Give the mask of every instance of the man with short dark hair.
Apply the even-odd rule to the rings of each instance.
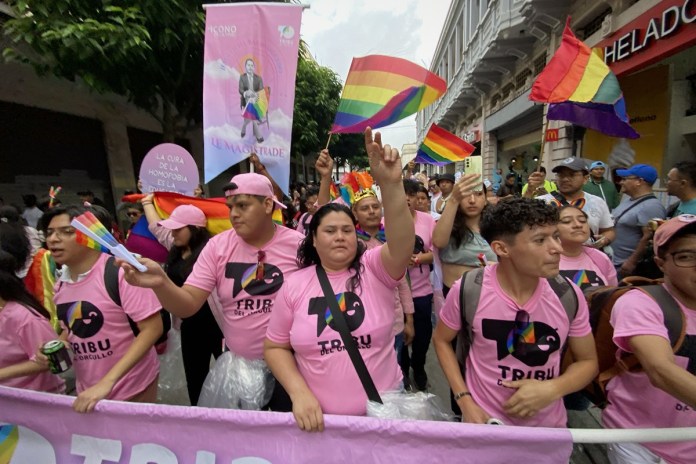
[[[666,186],[668,194],[675,196],[680,200],[674,209],[670,211],[670,216],[674,216],[682,214],[696,214],[696,162],[692,161],[683,161],[675,164],[673,168],[668,172]]]
[[[529,197],[535,197],[550,193],[557,190],[557,187],[555,183],[545,178],[547,173],[545,166],[540,166],[538,172],[542,173],[543,183],[531,192],[528,189],[528,184],[525,184],[522,188],[522,196]],[[529,194],[527,194],[528,190]]]
[[[433,202],[435,205],[435,213],[441,214],[444,209],[447,202],[451,197],[455,181],[455,177],[453,174],[445,173],[439,175],[436,181],[436,185],[440,190],[441,194],[439,198]]]
[[[435,331],[434,344],[440,363],[461,410],[463,422],[485,423],[493,417],[508,425],[565,427],[567,418],[562,399],[564,395],[580,390],[597,374],[597,357],[589,320],[588,308],[581,290],[567,280],[553,281],[555,285],[564,285],[564,292],[574,292],[575,311],[570,315],[548,279],[558,277],[561,248],[559,237],[557,208],[532,199],[513,198],[484,209],[481,221],[481,233],[498,257],[499,263],[472,272],[479,273],[480,296],[470,326],[471,338],[467,358],[458,360],[450,343],[463,328],[460,295],[463,278],[455,282],[448,295]],[[558,368],[566,341],[575,361],[561,374]],[[466,361],[466,379],[462,375],[459,363]]]
[[[299,244],[305,237],[298,232],[273,223],[274,208],[286,208],[274,198],[272,183],[263,175],[252,173],[235,175],[224,189],[233,229],[217,234],[205,245],[183,287],[178,287],[166,275],[160,266],[146,259],[147,272],[141,273],[127,268],[126,277],[134,285],[152,288],[162,305],[174,315],[185,318],[196,314],[209,296],[214,293],[216,303],[211,308],[222,329],[227,347],[235,354],[249,360],[261,360],[266,330],[276,296],[288,275],[297,271],[296,255]],[[291,411],[291,403],[287,394],[277,382],[268,408],[278,411]]]
[[[633,353],[643,369],[636,371],[624,372],[611,379],[607,386],[609,404],[601,415],[604,427],[614,429],[696,427],[696,352],[694,348],[696,337],[696,215],[680,215],[659,226],[654,236],[653,245],[656,263],[664,273],[664,288],[676,301],[683,316],[685,338],[681,348],[674,353],[665,321],[665,314],[656,301],[642,291],[632,290],[618,298],[612,309],[611,323],[614,328],[613,340],[619,348],[620,354]],[[667,443],[615,443],[608,446],[610,462],[617,464],[650,463],[692,463],[696,454],[696,440]]]
[[[589,174],[588,168],[584,160],[580,158],[571,157],[565,159],[551,170],[556,174],[556,184],[559,190],[536,198],[546,202],[562,206],[567,204],[574,205],[583,210],[588,216],[588,221],[594,241],[593,246],[600,249],[610,245],[615,237],[612,218],[607,205],[601,198],[583,191],[583,186],[587,182]],[[529,177],[529,186],[534,189],[542,183],[543,175],[534,171]]]
[[[664,219],[666,210],[655,196],[652,187],[658,176],[657,171],[654,167],[644,164],[638,164],[626,169],[617,169],[617,175],[621,177],[621,192],[628,196],[614,211],[616,238],[612,246],[613,254],[612,260],[620,279],[627,276],[633,275],[637,265],[643,257],[653,233],[648,224],[651,219],[656,218]]]
[[[584,184],[583,189],[586,192],[597,196],[603,199],[607,204],[610,211],[619,205],[621,197],[616,188],[613,182],[605,178],[607,165],[601,161],[596,161],[590,164],[589,171],[590,177],[588,182]]]

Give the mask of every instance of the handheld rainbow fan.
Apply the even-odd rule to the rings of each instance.
[[[88,211],[72,220],[70,225],[98,244],[105,248],[115,256],[126,261],[137,269],[142,272],[146,272],[146,267],[137,261],[134,255],[118,242],[100,221],[92,213]],[[89,244],[81,243],[81,244],[95,248]]]

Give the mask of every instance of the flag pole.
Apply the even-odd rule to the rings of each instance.
[[[545,119],[545,121],[542,130],[542,142],[536,168],[535,171],[540,173],[540,169],[542,164],[545,147],[546,141],[546,134],[548,127],[548,119]]]
[[[329,145],[331,141],[331,139],[333,134],[330,131],[329,135],[326,145],[325,149],[328,150]]]

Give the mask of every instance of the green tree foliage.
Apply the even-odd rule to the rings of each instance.
[[[80,80],[99,93],[112,92],[125,96],[137,106],[149,112],[162,126],[165,140],[170,141],[185,134],[187,130],[201,121],[202,66],[204,15],[200,2],[191,0],[151,0],[140,2],[136,6],[124,0],[38,0],[33,2],[21,1],[8,2],[18,15],[5,23],[4,31],[16,46],[4,50],[3,55],[8,60],[18,60],[31,65],[42,75],[50,73],[72,81]]]
[[[333,122],[338,106],[342,89],[342,84],[337,74],[330,69],[319,65],[311,58],[300,59],[298,65],[294,111],[292,156],[296,158],[315,154],[325,147],[329,138],[329,131]],[[367,158],[365,153],[363,136],[359,134],[334,134],[331,138],[329,149],[337,167],[347,162],[352,166],[367,166]]]
[[[134,105],[149,112],[162,126],[164,141],[174,141],[202,122],[202,88],[205,15],[199,0],[148,0],[135,3],[124,0],[46,0],[24,1],[7,1],[17,16],[4,24],[4,32],[14,44],[2,52],[6,60],[19,61],[33,66],[40,75],[52,74],[71,81],[80,81],[98,93],[112,92],[127,97]],[[297,74],[292,156],[314,154],[324,147],[339,102],[342,85],[336,74],[313,60],[305,43],[301,41]],[[331,138],[340,162],[346,161],[354,165],[366,164],[361,135],[349,135]]]

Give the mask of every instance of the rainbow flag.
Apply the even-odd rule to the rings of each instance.
[[[570,27],[570,18],[568,18],[560,46],[550,61],[534,82],[529,99],[537,102],[550,104],[547,113],[547,119],[567,121],[577,125],[593,129],[610,136],[636,139],[640,135],[630,126],[623,95],[616,77],[604,61],[602,49],[592,49],[576,38]]]
[[[438,126],[436,124],[432,124],[425,138],[420,146],[414,161],[418,163],[422,163],[442,166],[454,162],[463,160],[474,152],[476,148],[472,145]]]
[[[258,92],[256,100],[247,104],[242,114],[243,118],[260,121],[264,121],[268,110],[269,100],[269,91],[267,86],[262,91]]]
[[[188,204],[195,206],[202,210],[206,216],[207,220],[207,229],[213,235],[229,229],[232,227],[229,217],[229,209],[226,204],[224,198],[201,198],[191,197],[171,192],[155,192],[153,203],[159,216],[163,219],[168,218],[174,209],[179,205]],[[283,225],[282,211],[276,207],[273,213],[273,220],[276,224]],[[145,196],[141,194],[132,194],[123,197],[123,202],[136,202]]]
[[[85,234],[80,231],[76,229],[75,234],[76,232],[76,243],[101,252],[106,253],[110,253],[109,249],[100,244]]]
[[[331,130],[332,133],[359,133],[364,131],[366,127],[378,128],[383,127],[416,113],[431,104],[444,94],[447,86],[443,79],[424,68],[404,59],[379,55],[372,55],[353,59],[343,91],[334,123]]]

